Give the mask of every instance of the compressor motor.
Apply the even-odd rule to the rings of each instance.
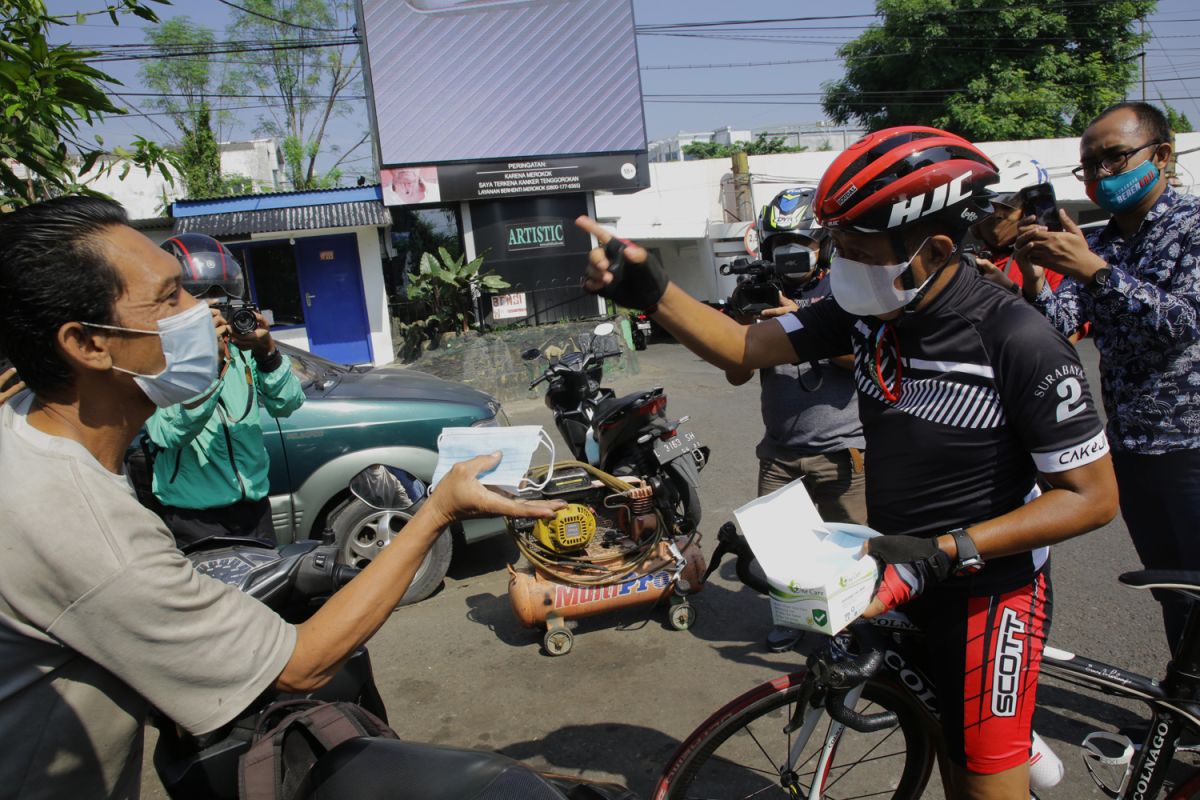
[[[562,500],[568,504],[550,520],[508,519],[510,532],[530,563],[567,582],[593,585],[620,581],[642,564],[663,537],[672,533],[665,521],[663,509],[656,507],[654,487],[638,478],[617,478],[582,462],[563,462],[556,465],[552,479],[540,490],[522,492],[522,498]],[[536,483],[544,476],[546,467],[530,470],[529,478]]]
[[[559,499],[568,503],[550,520],[508,518],[509,531],[529,565],[510,565],[509,598],[515,617],[523,627],[545,627],[544,647],[551,656],[569,653],[574,639],[567,621],[627,607],[670,601],[669,622],[677,630],[689,629],[695,618],[695,610],[687,601],[687,595],[702,588],[704,565],[697,532],[681,535],[676,510],[653,482],[631,477],[618,478],[582,462],[561,462],[555,465],[553,478],[541,489],[522,492],[523,499]],[[542,481],[548,467],[537,467],[528,473],[531,484]]]

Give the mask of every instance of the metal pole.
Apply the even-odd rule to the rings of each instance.
[[[751,193],[751,178],[749,172],[747,152],[740,151],[733,154],[732,159],[732,170],[734,182],[735,198],[737,214],[740,221],[752,221],[755,216],[753,199]]]
[[[1146,73],[1146,57],[1144,36],[1145,34],[1145,20],[1144,16],[1140,21],[1141,34],[1143,39],[1143,49],[1140,55],[1141,59],[1141,98],[1144,103],[1146,99],[1146,84],[1147,80]]]

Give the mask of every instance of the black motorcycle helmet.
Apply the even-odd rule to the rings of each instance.
[[[182,268],[184,290],[198,298],[223,296],[235,299],[245,299],[245,283],[243,271],[239,262],[225,245],[208,235],[197,233],[182,233],[168,239],[160,246],[179,260]]]

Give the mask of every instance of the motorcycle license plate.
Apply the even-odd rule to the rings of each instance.
[[[647,332],[651,331],[651,323],[648,321],[639,321],[635,324],[639,330],[647,331]]]
[[[665,464],[681,456],[689,453],[697,449],[701,446],[694,432],[682,432],[667,440],[660,439],[655,441],[654,452],[661,465]]]

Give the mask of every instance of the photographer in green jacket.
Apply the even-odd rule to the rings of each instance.
[[[243,302],[245,284],[241,267],[223,244],[203,234],[180,234],[162,245],[181,261],[184,290],[199,298],[208,298],[223,365],[217,382],[197,399],[157,410],[145,424],[149,438],[156,448],[153,471],[153,493],[163,507],[159,512],[181,547],[207,537],[227,534],[253,536],[275,542],[268,492],[269,459],[264,443],[259,410],[260,404],[273,417],[287,417],[304,402],[304,393],[287,357],[276,349],[267,321],[255,307]]]

